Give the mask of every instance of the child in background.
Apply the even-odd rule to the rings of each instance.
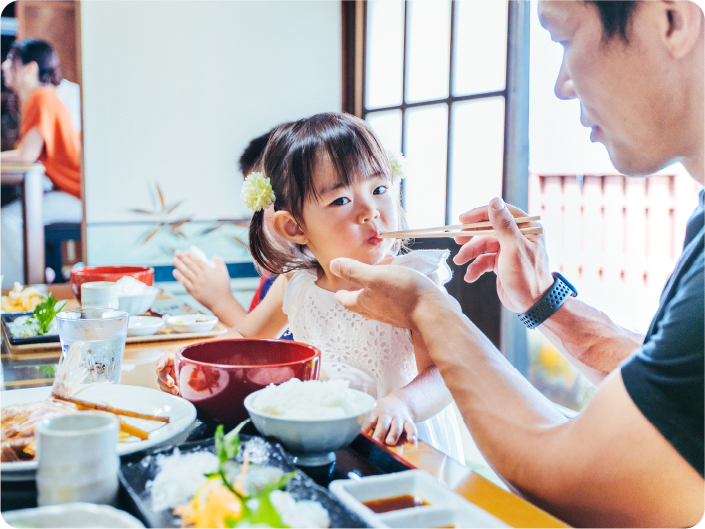
[[[175,267],[173,274],[174,278],[182,284],[190,295],[207,308],[227,326],[234,327],[247,313],[231,293],[230,278],[226,265],[220,257],[214,255],[213,260],[215,268],[210,267],[207,263],[188,252],[176,251],[172,262]],[[239,159],[239,166],[242,173],[245,178],[252,172],[253,168],[263,152],[272,131],[254,139],[249,143]],[[276,278],[268,274],[263,276],[250,306],[249,311],[253,310],[264,297]],[[280,338],[291,339],[291,333],[286,333]]]
[[[335,291],[354,287],[329,271],[329,264],[334,258],[345,257],[376,265],[395,264],[412,268],[428,276],[441,285],[451,278],[446,251],[414,251],[398,257],[399,244],[393,239],[381,239],[380,234],[400,228],[400,206],[394,177],[401,165],[398,159],[387,154],[368,125],[356,117],[344,114],[324,113],[281,126],[273,132],[262,159],[262,172],[252,173],[245,182],[242,193],[245,203],[255,211],[250,227],[250,249],[255,262],[263,269],[278,276],[266,298],[234,327],[243,337],[270,338],[278,336],[288,323],[296,340],[318,347],[322,356],[322,369],[328,378],[348,380],[350,387],[366,392],[377,399],[377,406],[363,426],[363,430],[374,428],[373,438],[394,446],[405,436],[409,441],[418,437],[459,461],[463,461],[459,429],[451,406],[452,398],[420,337],[407,330],[364,318],[343,308],[335,299]],[[162,357],[157,365],[161,388],[176,394],[172,357]],[[271,205],[275,206],[271,224],[279,239],[268,236],[264,210]]]

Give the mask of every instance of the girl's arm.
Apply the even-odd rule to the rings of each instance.
[[[419,374],[407,385],[379,400],[377,406],[363,424],[362,430],[367,432],[374,427],[373,438],[389,445],[396,445],[404,432],[408,441],[413,442],[417,439],[416,428],[414,423],[426,420],[439,412],[452,402],[452,397],[443,380],[438,369],[431,359],[421,337],[415,332],[412,336]]]
[[[288,317],[282,310],[285,293],[289,278],[285,273],[276,279],[264,298],[254,310],[242,318],[235,326],[235,330],[241,334],[244,338],[279,338],[288,324]]]
[[[430,356],[421,336],[417,333],[413,333],[412,336],[418,371],[419,373],[410,383],[398,390],[408,405],[415,422],[420,422],[428,419],[440,412],[453,401],[452,395],[446,386],[440,373]]]
[[[17,149],[12,151],[6,151],[2,153],[2,161],[7,163],[10,162],[24,162],[31,163],[36,161],[41,154],[44,147],[44,139],[37,127],[32,127],[23,137],[19,144]]]

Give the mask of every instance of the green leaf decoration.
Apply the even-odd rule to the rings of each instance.
[[[39,324],[41,335],[46,334],[56,314],[58,314],[64,306],[66,302],[65,301],[57,306],[58,300],[54,297],[52,293],[49,293],[44,302],[36,306],[34,310],[33,316]]]

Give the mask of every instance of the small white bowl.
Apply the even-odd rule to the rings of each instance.
[[[139,520],[126,512],[107,505],[100,505],[76,502],[71,503],[10,511],[3,512],[2,517],[6,523],[18,527],[43,527],[66,528],[143,528],[144,526]]]
[[[433,476],[422,470],[408,470],[389,474],[363,477],[357,480],[334,480],[329,485],[330,491],[350,510],[361,518],[371,527],[410,528],[444,527],[491,528],[508,526],[503,522],[448,488]],[[410,496],[422,499],[427,505],[394,510],[382,513],[375,513],[363,503],[393,498],[402,496]]]
[[[155,334],[164,324],[164,322],[160,317],[138,316],[130,316],[128,324],[127,336],[146,336]]]
[[[131,295],[118,295],[118,299],[119,309],[128,312],[132,316],[136,316],[147,312],[155,301],[160,289],[152,286],[145,286],[143,293]]]
[[[206,332],[212,329],[219,321],[217,317],[211,315],[201,314],[183,314],[170,316],[164,318],[165,322],[175,331],[181,333]]]
[[[294,459],[294,463],[300,466],[319,466],[328,464],[336,460],[334,451],[346,446],[356,438],[366,417],[375,407],[376,401],[373,397],[361,391],[350,389],[355,395],[355,399],[358,406],[358,412],[352,415],[340,418],[330,419],[296,419],[273,415],[259,411],[252,406],[259,393],[266,390],[266,388],[252,393],[245,398],[244,404],[256,429],[265,437],[271,436],[277,438],[285,447]]]

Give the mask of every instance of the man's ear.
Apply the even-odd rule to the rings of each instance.
[[[309,241],[302,229],[301,229],[291,213],[287,211],[276,211],[272,218],[272,227],[277,234],[288,241],[298,244],[306,245]]]
[[[703,12],[697,4],[691,0],[661,1],[659,7],[661,20],[662,34],[667,50],[676,59],[681,59],[689,54],[698,41],[703,30]]]

